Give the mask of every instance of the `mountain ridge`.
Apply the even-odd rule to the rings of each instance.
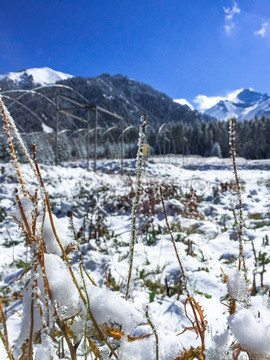
[[[264,115],[270,116],[270,96],[255,91],[251,89],[243,89],[231,99],[222,99],[217,104],[203,112],[191,108],[187,103],[173,99],[161,92],[156,90],[149,85],[120,74],[112,75],[105,73],[95,77],[87,77],[75,76],[51,69],[47,67],[27,69],[0,75],[0,88],[3,92],[11,90],[31,90],[39,86],[57,84],[71,87],[84,96],[89,103],[102,107],[123,117],[128,125],[136,124],[141,114],[145,112],[148,116],[148,124],[160,126],[164,123],[174,122],[195,123],[196,121],[225,120],[235,117],[240,121],[247,120]],[[39,123],[28,112],[27,117],[21,108],[17,111],[16,119],[24,132],[35,131],[46,131],[47,127],[55,129],[55,108],[45,103],[39,98],[34,99],[29,96],[24,96],[25,105],[33,112],[38,111],[40,119]],[[56,90],[44,87],[41,92],[46,96],[54,100]],[[69,91],[62,90],[66,95],[70,95]]]
[[[137,124],[142,113],[146,113],[148,117],[148,124],[154,126],[160,126],[164,123],[169,122],[179,122],[190,123],[203,120],[209,120],[209,117],[201,114],[198,111],[190,109],[187,105],[181,105],[176,103],[167,95],[154,89],[149,85],[143,83],[129,78],[121,74],[115,75],[105,74],[95,77],[81,77],[64,74],[65,78],[56,81],[55,84],[62,85],[73,88],[82,95],[90,104],[97,105],[121,116],[125,119],[125,123],[129,125]],[[28,107],[33,111],[37,113],[41,120],[40,122],[33,118],[31,114],[25,115],[25,110],[17,106],[16,119],[25,132],[34,131],[44,131],[43,123],[53,129],[55,128],[55,107],[40,97],[35,97],[31,92],[23,97],[24,105]],[[16,94],[4,92],[11,90],[31,90],[38,86],[40,82],[36,81],[41,77],[26,70],[19,72],[20,76],[9,75],[10,73],[0,77],[0,87],[6,96],[4,100],[9,106]],[[41,90],[43,95],[55,101],[55,96],[56,90],[51,87],[45,87]],[[69,90],[62,88],[61,93],[71,96],[72,94]],[[54,71],[53,69],[45,68],[48,71]],[[8,96],[13,98],[11,100],[6,97]],[[71,121],[70,124],[72,130]]]
[[[255,116],[260,117],[264,115],[270,116],[270,97],[267,93],[263,94],[250,89],[243,89],[234,99],[230,100],[221,100],[215,105],[209,109],[208,109],[203,113],[219,120],[226,120],[233,117],[240,121],[253,119]]]

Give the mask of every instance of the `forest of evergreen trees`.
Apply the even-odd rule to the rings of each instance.
[[[218,121],[214,120],[207,122],[199,120],[192,124],[182,123],[168,124],[164,130],[157,136],[157,131],[151,128],[148,130],[148,142],[155,154],[165,154],[169,153],[180,154],[184,153],[205,156],[230,157],[229,138],[229,121]],[[269,139],[270,133],[270,118],[263,116],[260,118],[255,117],[253,120],[248,120],[241,122],[237,122],[236,129],[236,139],[237,155],[249,159],[261,159],[270,158],[270,143]]]
[[[229,121],[218,121],[214,120],[210,121],[196,120],[194,123],[188,122],[165,123],[161,126],[147,125],[147,142],[150,148],[150,155],[176,154],[226,157],[230,157],[229,136]],[[237,156],[243,157],[247,159],[263,159],[270,158],[270,143],[269,139],[270,129],[270,118],[264,116],[251,120],[236,123],[236,144]],[[65,132],[59,139],[58,147],[59,159],[61,161],[74,160],[86,158],[87,151],[86,134],[78,131],[76,136],[68,136]],[[38,148],[39,158],[41,162],[50,163],[54,163],[55,155],[55,137],[54,133],[45,134],[40,132],[21,135],[30,151],[33,143],[38,143]],[[97,152],[98,158],[114,158],[120,157],[121,150],[120,149],[120,131],[113,131],[104,136],[107,132],[105,128],[100,130],[97,137],[98,141]],[[129,158],[136,158],[138,134],[138,129],[134,125],[132,131],[125,133],[124,140],[124,157]],[[0,161],[9,161],[9,156],[6,141],[0,135]],[[94,134],[92,131],[90,139],[90,156],[93,157],[94,141]]]

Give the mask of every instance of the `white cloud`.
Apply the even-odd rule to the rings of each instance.
[[[190,107],[191,109],[195,109],[194,108],[186,99],[182,98],[180,99],[174,99],[173,101],[181,105],[186,105]]]
[[[193,101],[196,105],[197,103],[197,109],[202,112],[210,108],[218,103],[222,98],[217,96],[211,96],[209,97],[205,95],[197,95],[195,99]]]
[[[223,100],[227,100],[234,101],[237,96],[243,89],[237,89],[237,90],[230,92],[229,92],[224,96],[215,96],[197,95],[193,101],[193,103],[197,104],[197,109],[202,112],[203,112],[217,104],[219,101]]]
[[[266,33],[269,29],[270,25],[269,22],[264,22],[261,27],[262,28],[254,32],[255,35],[258,36],[265,37]]]
[[[225,31],[227,35],[231,35],[232,31],[233,30],[235,26],[235,22],[234,19],[235,15],[239,14],[241,10],[240,9],[237,3],[234,0],[233,5],[230,9],[230,7],[227,8],[223,7],[223,8],[225,15],[225,26],[224,24]]]

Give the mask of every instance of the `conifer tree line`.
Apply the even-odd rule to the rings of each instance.
[[[148,133],[148,142],[155,154],[166,154],[170,153],[177,154],[185,154],[207,156],[230,157],[229,140],[229,121],[220,121],[214,120],[207,122],[198,120],[193,123],[175,123],[169,124],[163,132],[159,134],[158,139],[156,139],[156,135],[152,128]],[[255,117],[251,120],[240,121],[236,123],[237,140],[236,145],[237,155],[248,159],[263,159],[270,158],[270,119],[264,115],[260,118]]]
[[[166,123],[162,128],[159,126],[148,126],[146,140],[150,149],[150,155],[164,155],[168,154],[181,155],[192,155],[226,157],[230,157],[229,140],[229,121],[221,121],[213,120],[209,121],[197,120],[194,123],[188,122]],[[236,123],[236,130],[237,134],[236,147],[237,155],[249,159],[263,159],[270,158],[270,119],[263,115],[260,119],[256,117],[254,119]],[[79,133],[78,137],[69,137],[62,135],[59,141],[59,153],[60,161],[82,159],[86,157],[86,137],[82,137]],[[39,133],[32,133],[31,135],[23,134],[24,140],[30,151],[33,143],[37,143],[40,156],[40,161],[46,163],[54,163],[54,148],[55,144],[53,132],[49,134]],[[108,135],[98,137],[98,158],[115,158],[120,157],[119,131]],[[137,149],[137,136],[138,132],[135,127],[131,132],[125,134],[124,141],[124,157],[129,158],[135,158]],[[7,149],[7,143],[2,138],[0,133],[0,161],[8,161],[9,155]],[[90,139],[90,156],[93,156],[93,143],[94,139],[92,135]]]

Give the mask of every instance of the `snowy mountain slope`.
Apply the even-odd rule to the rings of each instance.
[[[243,89],[234,99],[230,100],[222,100],[212,107],[204,112],[204,114],[214,117],[218,120],[224,120],[230,118],[235,117],[239,120],[252,119],[256,115],[259,117],[263,115],[270,116],[270,97],[266,94],[262,94],[249,89]]]
[[[4,79],[13,81],[17,83],[21,83],[23,84],[27,79],[31,79],[34,84],[46,85],[47,84],[53,84],[57,82],[58,81],[67,79],[73,77],[73,75],[66,74],[59,71],[56,71],[48,67],[44,67],[42,68],[33,68],[16,72],[10,72],[6,74],[2,75],[0,75],[0,80],[4,80]]]
[[[165,122],[184,122],[191,123],[207,117],[197,111],[193,110],[187,106],[175,103],[169,96],[154,89],[150,86],[144,83],[133,80],[123,75],[117,75],[103,74],[97,77],[77,77],[66,74],[47,68],[36,69],[25,70],[17,73],[11,73],[4,75],[0,75],[0,87],[2,94],[7,96],[6,101],[7,107],[18,94],[12,90],[31,90],[40,85],[45,84],[52,84],[57,82],[62,85],[68,86],[84,96],[90,104],[96,104],[106,109],[123,117],[128,124],[137,124],[137,120],[143,113],[147,114],[149,123],[160,125]],[[10,109],[11,113],[16,111],[16,120],[20,127],[21,131],[26,132],[43,131],[43,123],[51,128],[55,128],[55,107],[52,102],[45,101],[44,98],[29,93],[28,95],[19,100],[40,118],[40,122],[29,111],[27,112],[18,103],[15,107],[14,102]],[[52,87],[43,88],[41,93],[54,102],[55,98],[56,89]],[[71,90],[61,88],[61,94],[75,97]],[[69,127],[74,127],[74,122],[66,126]]]

